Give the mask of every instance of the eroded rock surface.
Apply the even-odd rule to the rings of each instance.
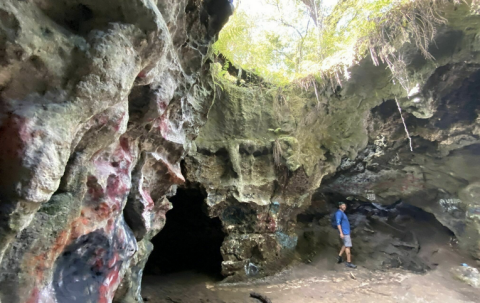
[[[179,163],[206,118],[212,99],[205,57],[211,40],[232,12],[211,12],[199,1],[114,0],[100,1],[83,0],[61,1],[6,1],[0,4],[0,221],[0,302],[111,302],[120,286],[115,302],[141,302],[139,290],[143,267],[152,248],[148,241],[164,226],[165,214],[171,207],[166,197],[175,193],[175,186],[184,182]],[[215,0],[209,5],[231,5],[225,0]]]
[[[468,284],[476,288],[480,288],[480,275],[477,268],[472,267],[468,266],[461,266],[454,268],[451,270],[452,274],[455,278]]]
[[[190,1],[120,0],[23,1],[5,0],[0,7],[0,302],[141,302],[140,287],[143,268],[152,249],[150,239],[163,228],[177,185],[199,189],[206,193],[205,206],[209,217],[219,217],[225,236],[222,246],[222,273],[231,281],[271,274],[290,261],[297,245],[296,216],[311,206],[313,194],[329,194],[387,204],[402,200],[432,213],[460,239],[461,246],[480,259],[479,150],[480,19],[464,4],[444,9],[448,24],[438,29],[436,43],[430,50],[436,61],[426,61],[413,45],[398,46],[408,69],[408,89],[396,83],[384,65],[375,66],[368,57],[349,70],[350,78],[337,87],[319,87],[314,81],[282,89],[263,83],[222,80],[206,61],[209,44],[233,10],[228,0]],[[403,117],[412,140],[413,153],[403,125]],[[397,100],[404,112],[402,118],[398,110]]]
[[[432,213],[460,239],[460,244],[475,257],[479,258],[478,206],[479,124],[479,105],[480,62],[478,43],[480,16],[470,13],[467,5],[447,6],[443,12],[449,23],[437,30],[436,43],[430,50],[436,62],[425,60],[413,45],[398,46],[407,69],[408,79],[394,80],[385,65],[375,66],[369,57],[348,70],[350,78],[337,87],[322,87],[314,82],[304,82],[303,87],[276,88],[260,82],[218,80],[219,86],[209,117],[186,160],[185,171],[188,180],[203,187],[208,194],[206,201],[211,216],[217,216],[222,220],[227,237],[222,248],[224,273],[231,280],[266,274],[286,262],[297,240],[294,230],[296,216],[309,207],[314,193],[336,194],[344,198],[388,204],[401,200]],[[412,153],[407,131],[412,140]],[[401,117],[405,118],[406,130]]]

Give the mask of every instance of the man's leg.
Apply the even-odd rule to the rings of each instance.
[[[342,256],[345,250],[345,246],[343,245],[341,249],[337,258],[337,264],[339,264],[343,262]]]
[[[346,250],[347,259],[346,266],[350,268],[356,268],[356,266],[355,265],[351,263],[351,250],[352,244],[350,235],[346,235],[344,238],[345,252]]]

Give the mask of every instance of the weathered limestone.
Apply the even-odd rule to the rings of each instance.
[[[212,99],[205,57],[211,40],[207,32],[213,19],[224,23],[230,14],[209,14],[201,1],[112,0],[28,1],[5,0],[0,5],[0,277],[0,302],[112,302],[118,288],[117,302],[141,302],[139,291],[142,269],[151,250],[149,240],[163,227],[166,213],[171,207],[166,197],[175,193],[175,186],[184,182],[179,163],[206,118]],[[225,0],[215,0],[211,5],[230,4]]]
[[[480,288],[480,274],[477,268],[472,267],[468,266],[467,267],[461,266],[452,269],[452,273],[453,277],[470,285],[476,288]]]
[[[388,204],[401,200],[433,213],[440,222],[454,231],[463,246],[476,257],[480,257],[478,223],[477,183],[479,164],[479,119],[478,84],[480,80],[480,58],[477,44],[480,31],[480,16],[470,14],[466,5],[461,5],[454,9],[452,5],[444,10],[449,23],[437,31],[436,44],[429,49],[436,58],[435,62],[425,60],[412,45],[406,45],[399,49],[407,66],[410,88],[406,89],[391,79],[390,71],[383,65],[376,67],[368,57],[349,70],[350,78],[342,82],[342,87],[311,87],[307,90],[292,87],[281,90],[264,83],[258,84],[249,83],[238,85],[220,77],[216,80],[221,88],[216,91],[216,98],[207,121],[186,160],[186,178],[201,185],[208,194],[206,201],[211,215],[220,217],[228,234],[222,247],[224,274],[233,280],[270,273],[269,268],[280,268],[295,247],[296,239],[293,228],[297,214],[308,208],[313,193],[335,193],[349,198]],[[412,141],[414,152],[409,151],[409,143],[395,100],[400,104]]]
[[[342,87],[276,88],[264,83],[237,85],[219,77],[206,57],[211,40],[232,12],[228,0],[166,0],[73,0],[67,1],[40,0],[22,1],[7,0],[0,3],[0,302],[141,302],[140,287],[143,268],[152,249],[150,239],[163,228],[177,185],[204,188],[208,215],[219,218],[227,235],[222,246],[223,274],[231,281],[271,274],[289,262],[298,241],[295,231],[296,216],[310,206],[313,193],[334,193],[351,198],[388,204],[401,199],[432,213],[458,236],[461,246],[480,259],[480,237],[478,165],[479,147],[480,16],[469,15],[466,5],[444,11],[449,23],[438,31],[437,44],[430,49],[437,61],[425,61],[411,45],[403,46],[411,87],[407,90],[392,82],[385,66],[375,67],[368,57],[350,70],[350,78]],[[414,150],[410,153],[395,98],[402,107]]]

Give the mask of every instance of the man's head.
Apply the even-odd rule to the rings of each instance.
[[[338,205],[339,209],[343,211],[347,210],[346,209],[346,205],[345,202],[339,202]]]

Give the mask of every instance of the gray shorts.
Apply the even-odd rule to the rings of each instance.
[[[343,245],[346,247],[352,247],[352,243],[350,235],[344,235],[344,238],[342,239],[343,241]]]

